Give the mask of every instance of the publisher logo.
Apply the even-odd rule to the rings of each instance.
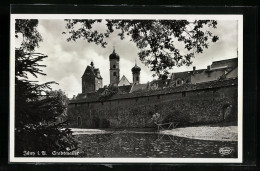
[[[231,154],[232,150],[230,147],[223,147],[219,149],[219,153],[222,155],[227,155]]]

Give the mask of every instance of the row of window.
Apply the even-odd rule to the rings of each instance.
[[[113,76],[117,76],[117,72],[113,72]],[[113,68],[116,68],[116,65],[113,65]]]

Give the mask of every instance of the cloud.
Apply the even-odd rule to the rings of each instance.
[[[45,77],[41,75],[38,79],[40,82],[55,81],[60,84],[52,87],[55,89],[61,89],[67,93],[71,97],[81,92],[81,77],[87,67],[93,59],[95,67],[100,69],[101,75],[103,78],[103,85],[109,84],[109,56],[113,50],[113,46],[115,46],[116,53],[118,53],[120,57],[120,79],[124,74],[131,83],[132,81],[132,76],[131,69],[135,64],[136,59],[137,65],[141,67],[141,83],[145,83],[154,79],[151,74],[153,74],[148,67],[141,63],[137,55],[138,49],[134,43],[130,42],[130,38],[128,37],[124,40],[122,40],[117,36],[118,32],[114,32],[107,40],[108,44],[106,48],[103,48],[98,45],[83,40],[79,40],[75,42],[66,42],[68,35],[61,32],[65,31],[65,20],[51,20],[43,19],[45,20],[39,20],[38,32],[39,31],[43,38],[43,42],[40,43],[40,47],[36,50],[49,56],[41,63],[48,66],[43,71],[48,75]],[[193,61],[193,65],[189,67],[186,66],[173,68],[172,72],[192,70],[192,66],[196,66],[198,68],[206,68],[206,66],[211,64],[213,60],[221,60],[236,57],[237,45],[237,21],[218,21],[218,29],[210,30],[221,38],[217,43],[211,43],[209,49],[205,49],[204,53],[197,55]]]

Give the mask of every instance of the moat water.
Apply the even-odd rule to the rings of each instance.
[[[173,136],[172,135],[160,134],[156,132],[133,132],[117,131],[111,132],[106,133],[98,134],[79,134],[75,136],[80,141],[79,156],[77,157],[88,157],[111,158],[116,157],[120,158],[124,157],[135,158],[163,157],[176,158],[237,158],[237,142],[223,141],[217,141],[199,140]],[[230,154],[221,154],[220,149],[226,147],[231,148]]]

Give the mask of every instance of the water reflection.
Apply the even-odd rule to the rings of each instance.
[[[124,133],[119,133],[98,134],[90,135],[76,135],[81,144],[79,149],[80,153],[80,157],[141,157],[141,158],[148,157],[157,157],[188,158],[237,158],[237,142],[231,142],[211,141],[199,140],[177,137],[171,135],[152,133]],[[228,155],[223,155],[219,154],[219,147],[228,147],[232,149],[232,153]]]

